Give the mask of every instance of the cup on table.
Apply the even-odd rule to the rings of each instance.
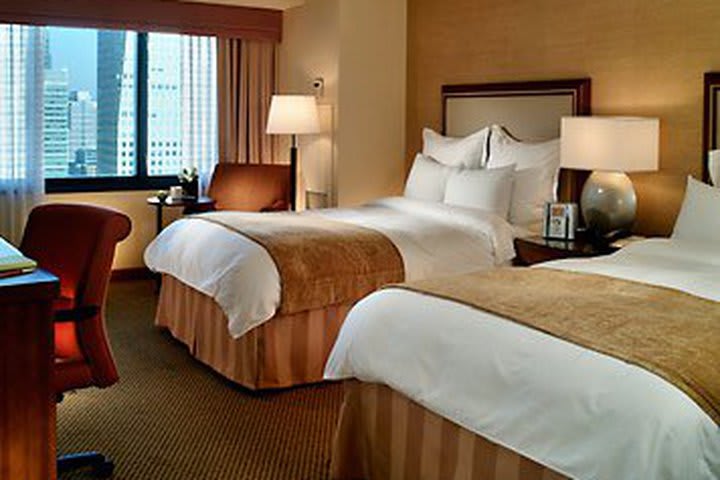
[[[183,190],[182,186],[171,186],[169,190],[169,195],[172,200],[181,200],[183,197]]]

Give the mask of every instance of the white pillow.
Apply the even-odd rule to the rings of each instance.
[[[510,223],[530,230],[539,232],[542,226],[545,203],[555,200],[555,190],[554,186],[556,175],[555,170],[542,164],[533,167],[515,171],[515,176],[509,216]]]
[[[720,187],[720,150],[715,150],[710,152],[709,151],[708,166],[709,172],[712,184],[716,186],[716,187]]]
[[[515,184],[511,203],[510,222],[516,225],[532,229],[542,221],[544,203],[556,201],[560,164],[560,143],[559,139],[536,143],[520,142],[507,133],[502,127],[496,125],[491,128],[487,168],[497,168],[512,164],[516,166]]]
[[[496,168],[512,164],[516,164],[516,170],[522,170],[542,165],[559,171],[560,165],[560,138],[542,142],[522,142],[514,138],[501,126],[495,125],[491,127],[487,167]]]
[[[689,176],[684,200],[672,234],[672,238],[679,239],[720,243],[720,190],[696,180]]]
[[[421,154],[417,154],[406,182],[404,196],[412,199],[442,202],[444,197],[448,178],[455,169],[441,164],[434,160]]]
[[[461,170],[452,173],[448,180],[444,199],[444,203],[458,206],[474,208],[496,214],[502,218],[507,219],[510,208],[515,170],[514,164],[504,167],[495,169]]]
[[[472,169],[482,168],[486,160],[486,146],[489,134],[489,128],[485,128],[468,136],[460,138],[450,137],[446,137],[426,127],[423,131],[423,154],[432,158],[445,165],[453,167],[460,167]]]

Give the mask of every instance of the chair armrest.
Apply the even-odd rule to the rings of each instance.
[[[88,306],[84,306],[73,309],[56,310],[54,314],[54,321],[58,323],[79,322],[90,319],[98,314],[100,310],[99,306],[92,305]]]

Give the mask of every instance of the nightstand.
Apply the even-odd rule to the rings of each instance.
[[[183,207],[187,212],[196,213],[213,210],[215,204],[214,200],[208,197],[173,199],[169,197],[161,201],[157,196],[147,198],[147,204],[156,207],[156,233],[159,235],[163,228],[163,208],[174,208]]]
[[[615,252],[620,249],[611,245],[600,245],[580,237],[570,241],[552,239],[548,239],[532,236],[534,237],[516,238],[514,244],[517,256],[514,261],[514,265],[519,266],[528,266],[548,261],[567,258],[588,257],[607,255]]]

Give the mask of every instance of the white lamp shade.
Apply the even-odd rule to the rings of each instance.
[[[561,166],[570,169],[625,172],[654,171],[658,169],[659,157],[659,120],[655,118],[625,117],[563,117],[561,125]]]
[[[320,129],[318,111],[316,100],[314,96],[296,95],[274,95],[272,98],[266,132],[269,134],[311,134],[318,133]]]

